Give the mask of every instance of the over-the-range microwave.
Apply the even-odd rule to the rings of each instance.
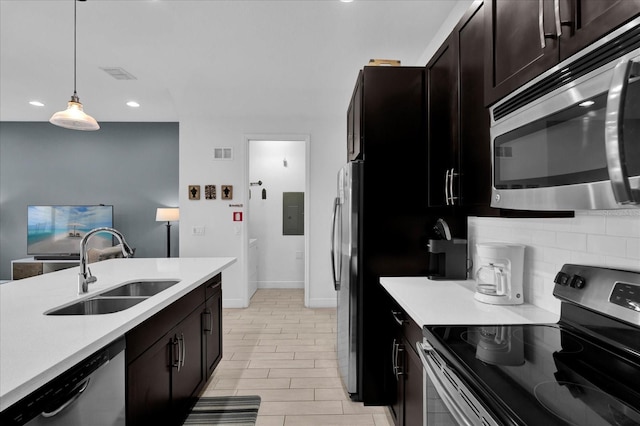
[[[640,208],[640,18],[636,18],[607,36],[528,83],[491,107],[492,191],[491,206],[500,208],[530,210],[589,210],[631,208]]]

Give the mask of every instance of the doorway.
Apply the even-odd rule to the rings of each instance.
[[[247,147],[247,172],[246,181],[248,185],[246,205],[247,265],[247,305],[257,289],[266,288],[304,289],[305,306],[308,306],[308,268],[309,192],[308,188],[309,154],[309,136],[264,136],[252,135],[246,137]]]

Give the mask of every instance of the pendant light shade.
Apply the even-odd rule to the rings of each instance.
[[[63,127],[68,129],[90,131],[98,130],[100,127],[95,119],[84,112],[82,103],[79,102],[79,98],[74,90],[74,94],[69,102],[66,110],[57,112],[51,117],[49,121],[56,126]]]
[[[76,62],[77,52],[77,6],[76,4],[77,0],[74,0],[74,92],[65,110],[54,113],[49,122],[57,126],[69,129],[76,130],[91,131],[98,130],[100,127],[95,119],[83,111],[83,106],[80,102],[76,90],[77,68]]]

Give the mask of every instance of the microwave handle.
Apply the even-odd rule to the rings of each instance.
[[[624,119],[624,107],[629,79],[633,76],[640,76],[640,64],[629,60],[623,60],[617,64],[614,70],[607,98],[605,126],[605,141],[608,173],[616,201],[620,204],[640,204],[640,189],[632,189],[630,185],[624,153],[623,125]]]

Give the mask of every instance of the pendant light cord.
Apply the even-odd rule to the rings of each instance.
[[[76,88],[77,78],[77,0],[73,0],[74,2],[74,97],[77,98],[77,92]]]

